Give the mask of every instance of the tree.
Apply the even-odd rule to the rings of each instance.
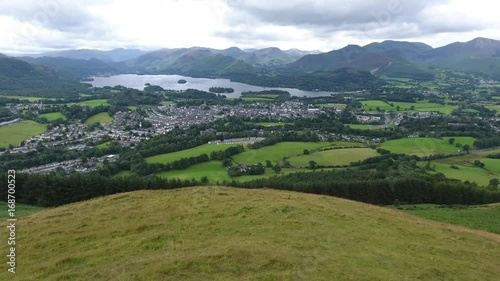
[[[310,153],[310,151],[306,149],[304,149],[303,154],[305,155],[309,155]]]
[[[274,172],[278,174],[280,173],[282,169],[281,167],[282,166],[276,165],[272,168]]]
[[[266,167],[271,168],[272,168],[272,162],[270,160],[266,160]]]
[[[207,176],[203,176],[200,181],[201,181],[202,184],[208,184],[209,182],[209,180]]]
[[[489,186],[495,189],[497,189],[500,183],[500,180],[496,178],[492,179],[491,179],[489,183]]]
[[[455,138],[449,138],[448,140],[449,144],[453,145],[455,141]]]
[[[317,162],[313,160],[309,161],[309,168],[312,169],[316,169],[318,166]]]
[[[470,150],[470,146],[468,145],[463,145],[463,147],[462,147],[464,151],[466,151],[468,154]]]

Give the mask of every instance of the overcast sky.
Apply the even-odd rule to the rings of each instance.
[[[500,17],[498,13],[500,6],[497,1],[485,0],[322,0],[313,1],[299,0],[145,0],[138,1],[118,0],[0,0],[0,53],[14,54],[42,52],[63,49],[93,48],[98,49],[129,48],[154,49],[198,46],[220,48],[235,46],[242,48],[259,48],[273,46],[285,49],[292,48],[327,51],[340,48],[348,44],[364,45],[374,41],[393,40],[418,41],[437,47],[458,41],[468,41],[477,37],[500,39]]]

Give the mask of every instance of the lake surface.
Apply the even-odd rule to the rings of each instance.
[[[219,87],[232,88],[236,91],[230,94],[224,93],[224,95],[230,98],[239,98],[242,92],[249,91],[280,90],[287,91],[293,96],[307,97],[328,96],[336,93],[322,91],[318,92],[312,91],[306,91],[290,88],[279,88],[255,86],[243,83],[233,82],[228,79],[219,79],[195,78],[177,75],[146,75],[125,74],[121,75],[118,75],[106,77],[92,77],[95,81],[84,82],[92,84],[95,87],[113,86],[121,85],[129,88],[133,88],[143,90],[146,83],[160,86],[168,90],[179,90],[194,89],[208,91],[210,87]],[[181,79],[187,80],[187,84],[180,84],[177,82]]]

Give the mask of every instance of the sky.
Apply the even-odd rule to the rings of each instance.
[[[106,50],[117,48],[137,48],[145,50],[199,46],[222,49],[230,47],[251,48],[278,47],[285,50],[292,49],[328,51],[341,48],[349,44],[365,45],[369,43],[390,40],[424,42],[436,48],[457,41],[465,42],[478,37],[500,39],[500,18],[497,13],[500,7],[497,1],[485,0],[318,0],[286,0],[143,0],[139,1],[117,0],[0,0],[0,53],[15,55],[70,49],[81,49],[88,48]]]

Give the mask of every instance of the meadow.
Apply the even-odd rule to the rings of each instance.
[[[261,122],[257,123],[252,123],[263,127],[281,127],[285,125],[286,124],[291,124],[289,123],[273,122]]]
[[[317,104],[317,106],[327,108],[344,109],[347,107],[347,104],[330,103],[327,103],[323,104]]]
[[[0,147],[7,148],[11,144],[15,146],[19,145],[21,142],[26,140],[34,136],[41,134],[46,131],[46,126],[42,124],[32,121],[28,120],[0,127],[0,136],[2,136],[0,139]]]
[[[344,126],[348,126],[352,128],[352,129],[365,130],[381,130],[385,128],[385,125],[377,125],[359,124],[344,124]]]
[[[363,160],[367,158],[374,157],[379,155],[375,150],[368,148],[347,148],[345,149],[335,149],[315,152],[308,155],[304,155],[293,157],[288,159],[293,166],[298,167],[308,167],[310,161],[315,161],[318,165],[323,166],[327,166],[348,165],[352,162]]]
[[[171,153],[163,154],[149,157],[145,159],[147,163],[168,163],[176,161],[182,158],[196,157],[206,153],[209,157],[212,152],[218,151],[222,151],[230,147],[238,146],[231,144],[222,144],[218,145],[212,144],[207,144],[193,148]]]
[[[500,204],[495,204],[480,206],[446,206],[423,204],[421,205],[408,205],[396,206],[395,208],[414,215],[424,218],[442,222],[460,225],[471,228],[488,231],[500,234]]]
[[[468,145],[472,147],[475,139],[471,137],[454,137],[455,140],[453,144],[448,143],[449,137],[445,137],[440,139],[436,138],[407,138],[389,141],[382,143],[381,148],[385,149],[397,154],[403,153],[409,155],[426,156],[436,154],[445,154],[458,152],[460,149],[456,147],[456,144]]]
[[[492,159],[486,158],[487,155],[492,154],[500,153],[500,149],[488,151],[449,158],[436,160],[431,162],[431,167],[435,168],[435,172],[443,173],[446,176],[450,178],[459,179],[463,181],[475,182],[480,185],[485,186],[489,185],[489,180],[496,178],[500,179],[500,159]],[[477,167],[473,164],[475,160],[478,160],[485,164],[484,168]],[[421,162],[420,166],[425,166],[428,162]],[[455,168],[451,168],[453,164]]]
[[[94,100],[91,100],[80,102],[79,105],[92,107],[103,106],[108,106],[109,104],[107,100],[108,99],[98,99]]]
[[[50,113],[40,114],[39,117],[42,118],[46,118],[49,122],[54,121],[59,119],[66,120],[67,120],[67,117],[63,114],[60,112],[52,112],[54,113]]]
[[[89,125],[97,123],[103,124],[108,123],[113,121],[113,118],[106,112],[101,112],[103,113],[99,113],[87,119],[84,124],[87,125]]]
[[[18,217],[27,215],[46,209],[44,208],[25,204],[17,203],[15,205],[15,211],[16,217]],[[0,219],[5,219],[9,218],[9,215],[7,210],[9,209],[7,202],[0,201]]]
[[[244,152],[234,156],[233,158],[237,163],[244,164],[255,164],[260,163],[265,164],[266,160],[275,161],[281,160],[285,157],[291,157],[303,155],[305,148],[311,152],[330,147],[359,146],[365,146],[359,143],[337,142],[282,142],[277,144],[257,149],[248,149]]]
[[[399,112],[440,112],[444,114],[451,114],[456,107],[455,106],[443,105],[434,103],[430,103],[425,101],[420,101],[416,103],[400,102],[389,102],[389,104],[383,101],[379,100],[368,100],[366,101],[360,101],[364,107],[364,110],[370,111],[374,111],[378,108],[383,111],[398,112],[397,108],[399,105],[400,109]],[[414,109],[410,109],[413,105]],[[393,103],[393,106],[389,105]]]
[[[23,258],[17,274],[24,281],[47,280],[221,280],[382,280],[386,281],[401,280],[497,280],[500,274],[499,259],[500,235],[427,220],[399,211],[332,197],[264,189],[253,190],[218,187],[199,187],[172,190],[142,191],[112,195],[42,211],[23,217],[23,227],[17,229],[19,248],[15,255]],[[0,275],[0,280],[8,280],[10,275],[4,262]]]

